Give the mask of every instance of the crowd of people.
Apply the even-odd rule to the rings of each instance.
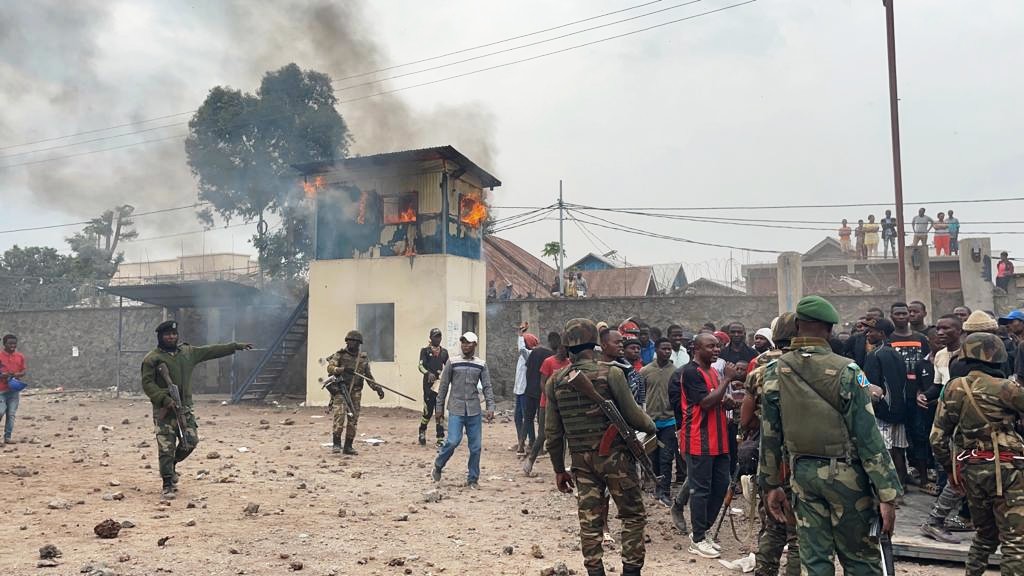
[[[885,216],[877,221],[874,214],[870,214],[866,220],[858,220],[856,227],[851,227],[847,219],[843,219],[838,230],[838,237],[843,252],[852,255],[858,259],[878,258],[880,240],[882,245],[882,258],[896,257],[896,250],[898,234],[897,222],[891,210],[885,210]],[[912,219],[910,225],[913,236],[913,246],[928,246],[928,236],[931,232],[936,256],[959,255],[960,222],[954,215],[953,210],[938,213],[934,219],[927,215],[925,208],[920,208],[917,215]]]

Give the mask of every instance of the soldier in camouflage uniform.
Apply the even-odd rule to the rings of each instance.
[[[175,469],[176,464],[188,457],[198,443],[197,424],[194,415],[191,376],[196,365],[202,362],[230,355],[239,350],[247,350],[252,348],[250,344],[236,343],[218,344],[206,346],[192,346],[186,343],[178,343],[177,323],[169,319],[156,327],[157,347],[144,357],[141,367],[141,387],[151,401],[158,449],[159,471],[163,481],[163,497],[172,499],[177,489],[178,475]],[[179,390],[183,406],[177,406],[168,391],[167,383],[158,374],[159,364],[166,364],[171,379]],[[183,411],[187,427],[184,432],[192,447],[189,451],[178,444],[178,434],[176,414],[178,410]]]
[[[577,391],[568,381],[568,373],[578,370],[591,380],[599,394],[614,401],[627,423],[637,430],[652,434],[656,433],[655,424],[636,403],[621,370],[595,360],[594,349],[598,341],[598,329],[591,320],[574,318],[567,323],[563,340],[572,358],[572,364],[554,375],[545,386],[548,403],[545,432],[545,446],[549,453],[556,475],[556,483],[559,490],[566,493],[572,492],[574,485],[578,488],[578,507],[581,547],[588,576],[601,576],[605,574],[602,543],[604,525],[608,510],[607,489],[615,502],[623,525],[621,537],[622,576],[639,576],[645,559],[644,532],[646,517],[636,463],[621,439],[616,437],[607,456],[599,454],[599,444],[611,424],[597,404]],[[566,441],[570,452],[572,473],[566,472],[564,459]]]
[[[820,296],[803,297],[797,307],[797,336],[790,343],[791,350],[765,368],[759,480],[769,512],[780,522],[785,522],[788,503],[784,488],[784,464],[789,462],[790,482],[797,497],[795,510],[802,574],[810,576],[833,575],[836,554],[847,576],[882,574],[878,537],[869,535],[872,526],[881,514],[881,532],[891,534],[895,520],[894,502],[901,488],[892,462],[876,424],[866,380],[857,365],[832,352],[827,338],[840,318],[834,307]]]
[[[347,386],[353,404],[351,417],[347,413],[347,407],[341,394],[332,394],[327,410],[335,409],[332,432],[333,452],[342,452],[347,455],[355,455],[359,453],[352,447],[356,435],[361,403],[361,394],[365,380],[354,375],[360,374],[372,380],[373,379],[368,358],[365,352],[359,351],[364,338],[358,330],[351,330],[345,336],[345,347],[328,357],[327,374],[339,377],[338,386]],[[384,391],[378,384],[366,382],[383,400]],[[345,433],[344,447],[341,446],[341,436],[343,429]]]
[[[759,494],[758,509],[762,524],[762,530],[759,536],[754,571],[755,576],[777,576],[780,569],[780,559],[788,543],[786,576],[800,576],[799,546],[795,525],[788,522],[778,522],[764,510],[764,492]],[[796,334],[796,314],[786,313],[778,317],[772,327],[772,339],[777,348],[766,351],[757,357],[757,368],[748,375],[745,385],[747,394],[740,409],[743,428],[755,434],[760,431],[761,400],[763,394],[764,376],[768,364],[782,356],[789,348],[791,340]],[[793,494],[787,478],[784,478],[783,488],[789,500]]]
[[[997,335],[975,332],[967,337],[962,348],[962,359],[969,371],[966,376],[953,379],[944,388],[930,435],[930,442],[937,462],[944,466],[954,487],[966,495],[976,533],[968,554],[965,573],[969,576],[982,575],[987,567],[989,556],[1001,545],[1001,575],[1024,575],[1024,441],[1014,428],[1014,422],[1024,411],[1024,390],[1016,383],[1005,378],[1001,366],[1007,359],[1005,347]]]

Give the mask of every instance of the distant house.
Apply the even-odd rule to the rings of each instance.
[[[729,285],[705,278],[699,278],[687,286],[684,291],[686,295],[718,296],[745,295],[745,291]]]
[[[896,258],[875,258],[867,260],[856,259],[843,252],[838,241],[831,237],[826,237],[802,255],[803,290],[805,294],[854,294],[868,291],[885,292],[896,290],[898,283],[898,262]],[[777,264],[773,262],[742,265],[742,273],[745,279],[747,293],[760,296],[777,294]],[[953,291],[961,289],[959,258],[955,256],[935,256],[929,255],[932,290]]]
[[[609,269],[582,271],[582,276],[586,279],[589,289],[588,297],[654,296],[658,294],[658,287],[655,279],[653,266],[638,266],[636,267],[624,267]]]
[[[610,269],[621,268],[620,264],[604,256],[593,253],[590,253],[566,267],[566,270],[573,271],[608,270]]]

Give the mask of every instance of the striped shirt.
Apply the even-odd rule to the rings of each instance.
[[[729,449],[726,411],[722,403],[704,410],[699,403],[720,384],[718,373],[713,369],[705,370],[692,361],[681,370],[682,398],[682,423],[679,433],[679,442],[680,452],[685,455],[704,456],[728,455]]]
[[[484,361],[480,357],[467,358],[460,356],[450,359],[443,369],[440,380],[440,385],[436,402],[436,410],[440,413],[444,408],[447,397],[447,409],[450,414],[465,416],[475,416],[481,414],[480,401],[480,390],[476,385],[480,384],[488,412],[494,410],[495,402],[488,369]]]

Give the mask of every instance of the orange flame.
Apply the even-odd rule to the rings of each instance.
[[[411,205],[408,208],[400,213],[398,218],[397,223],[405,223],[416,222],[417,216],[415,209]]]
[[[470,194],[462,197],[460,201],[460,218],[463,223],[471,227],[476,228],[480,226],[486,219],[488,214],[486,205],[481,200],[479,194]]]
[[[323,175],[315,177],[312,181],[304,181],[302,185],[305,197],[308,199],[314,199],[317,197],[318,191],[324,188],[325,182]]]
[[[358,213],[356,220],[357,224],[365,224],[366,214],[366,207],[368,195],[365,191],[361,191],[360,194]]]

